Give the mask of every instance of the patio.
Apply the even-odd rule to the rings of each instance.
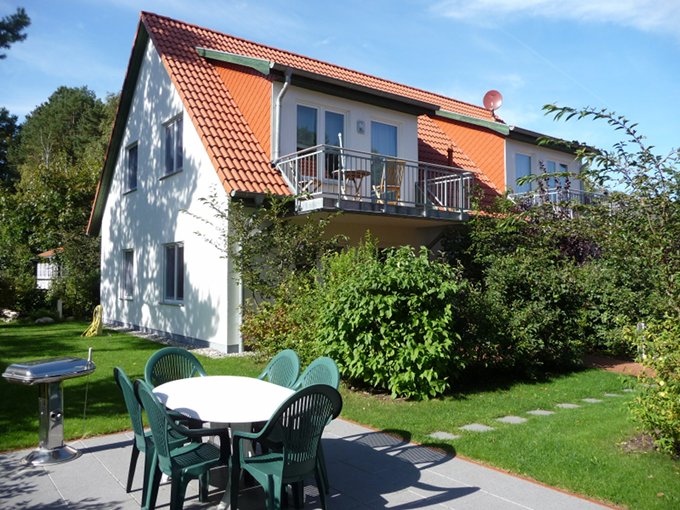
[[[605,506],[428,448],[412,444],[338,418],[326,428],[323,441],[329,472],[331,489],[328,510],[355,509],[491,509],[507,510],[528,509],[601,509]],[[142,458],[139,462],[132,493],[126,494],[124,488],[129,459],[132,434],[129,432],[69,442],[84,453],[78,460],[46,467],[23,467],[20,462],[28,450],[0,454],[0,507],[4,509],[100,509],[131,510],[140,508]],[[209,502],[201,505],[197,498],[197,484],[194,480],[187,490],[186,509],[215,508],[222,494],[222,489],[212,488]],[[264,508],[263,492],[258,488],[244,490],[239,501],[242,510]],[[319,509],[316,486],[308,482],[305,488],[305,509]],[[159,491],[158,508],[168,508],[170,486],[166,482]]]

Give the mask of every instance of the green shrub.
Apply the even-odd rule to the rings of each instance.
[[[680,319],[676,318],[667,318],[662,322],[650,324],[641,332],[628,328],[628,338],[636,338],[640,353],[639,360],[654,373],[642,374],[640,378],[639,393],[633,404],[632,412],[642,424],[645,430],[654,436],[656,445],[663,451],[676,455],[680,454]]]
[[[453,305],[463,284],[457,271],[447,264],[430,260],[426,248],[417,253],[410,246],[379,253],[370,241],[357,248],[325,258],[323,270],[324,302],[319,315],[320,337],[327,354],[336,360],[344,378],[356,383],[391,392],[393,396],[421,399],[438,396],[448,389],[450,380],[456,376],[464,366],[463,355],[455,348],[461,337],[452,332],[455,319]]]
[[[289,348],[297,352],[303,366],[306,365],[321,353],[317,332],[317,317],[320,304],[316,287],[306,278],[292,276],[279,285],[276,298],[261,302],[255,307],[245,310],[241,330],[243,341],[245,346],[256,351],[257,355],[264,360],[268,360],[281,350]]]

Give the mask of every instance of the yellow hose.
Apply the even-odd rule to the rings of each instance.
[[[83,332],[81,336],[87,337],[100,336],[102,335],[102,305],[97,305],[94,310],[93,314],[93,318],[92,322],[85,332]]]

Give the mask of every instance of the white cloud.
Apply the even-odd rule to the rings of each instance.
[[[493,24],[512,17],[534,17],[561,20],[561,19],[585,22],[616,24],[645,31],[666,33],[680,37],[678,22],[680,18],[680,3],[676,0],[478,0],[474,1],[464,0],[444,0],[432,5],[432,11],[441,16],[484,24]]]

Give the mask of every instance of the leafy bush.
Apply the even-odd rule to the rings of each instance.
[[[256,351],[259,357],[267,360],[283,349],[290,348],[297,352],[303,366],[310,362],[321,353],[317,332],[317,317],[320,304],[316,287],[306,278],[300,278],[293,275],[288,279],[282,282],[277,290],[275,299],[260,302],[257,306],[244,311],[243,321],[241,327],[242,338],[245,346]]]
[[[328,355],[336,360],[343,376],[351,381],[390,391],[393,396],[423,399],[440,395],[448,389],[450,380],[456,376],[464,366],[463,355],[455,348],[461,337],[452,332],[455,319],[452,307],[463,284],[458,273],[449,265],[429,259],[427,250],[423,248],[418,254],[410,246],[379,253],[370,241],[357,248],[325,258],[322,278],[324,283],[324,303],[319,316],[320,338]]]
[[[629,329],[627,336],[637,338],[641,362],[653,371],[653,374],[644,374],[640,376],[639,394],[635,400],[631,410],[648,432],[654,436],[656,445],[665,452],[676,455],[680,454],[680,319],[676,318],[667,318],[661,322],[648,325],[642,332]]]

